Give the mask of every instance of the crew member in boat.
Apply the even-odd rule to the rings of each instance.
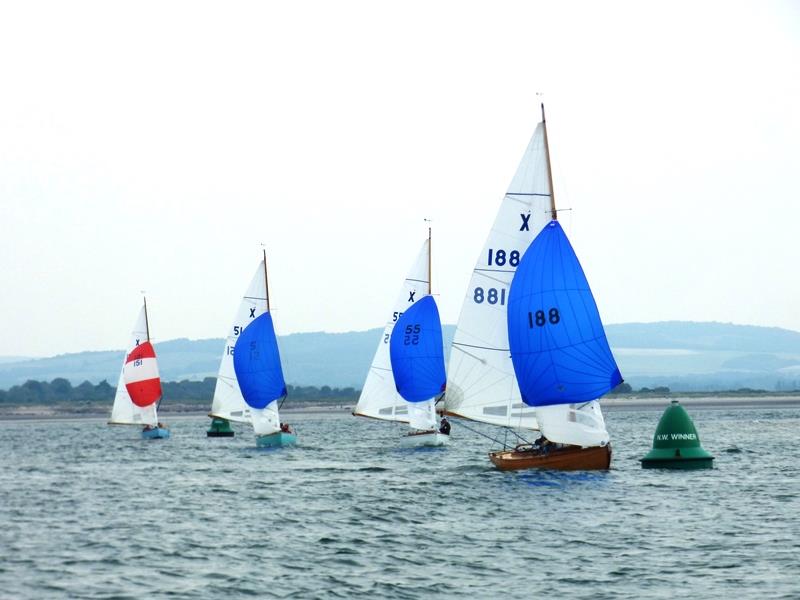
[[[283,433],[291,434],[292,432],[290,428],[288,423],[282,423],[284,422],[280,423],[280,431]]]
[[[542,434],[534,443],[534,449],[535,449],[542,453],[549,451],[553,446],[552,442],[551,442]]]
[[[449,435],[451,428],[451,426],[446,416],[443,416],[441,420],[439,428],[439,432],[445,435]]]

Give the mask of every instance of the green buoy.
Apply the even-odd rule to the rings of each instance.
[[[641,461],[643,468],[690,469],[712,468],[713,456],[702,448],[695,426],[685,409],[679,404],[677,400],[673,400],[662,415],[656,430],[653,443],[653,448]]]
[[[207,431],[207,437],[234,437],[234,430],[230,427],[230,422],[226,419],[214,417],[208,430]]]

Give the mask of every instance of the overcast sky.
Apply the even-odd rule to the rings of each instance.
[[[15,2],[0,7],[0,324],[0,355],[47,356],[63,352],[124,347],[146,289],[154,339],[223,337],[265,245],[277,332],[362,330],[382,326],[398,288],[426,233],[425,217],[434,220],[434,285],[444,323],[456,323],[470,274],[499,204],[540,116],[536,92],[545,93],[556,193],[562,221],[585,269],[605,322],[709,320],[800,329],[800,3],[796,2],[370,2]]]

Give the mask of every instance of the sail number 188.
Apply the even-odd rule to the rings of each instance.
[[[515,250],[508,252],[503,249],[490,249],[488,251],[488,265],[503,266],[507,264],[515,268],[519,264],[520,256],[519,251]]]
[[[541,327],[545,326],[548,323],[555,325],[560,322],[560,316],[558,308],[550,308],[546,314],[544,310],[538,310],[534,312],[528,312],[528,316],[529,328],[533,328],[534,326]]]

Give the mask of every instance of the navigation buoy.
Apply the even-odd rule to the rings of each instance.
[[[207,437],[234,437],[235,433],[231,427],[230,422],[226,419],[214,417],[211,423],[210,427],[207,431]]]
[[[713,456],[702,448],[695,426],[685,409],[681,406],[677,400],[673,400],[663,414],[658,424],[653,441],[653,448],[641,461],[643,468],[690,469],[712,468]]]

